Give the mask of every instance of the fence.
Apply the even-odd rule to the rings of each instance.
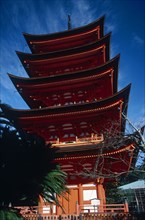
[[[37,207],[30,207],[32,208],[26,207],[18,207],[22,210],[24,210],[20,213],[22,213],[25,220],[137,220],[137,218],[132,216],[128,213],[128,207],[126,203],[124,204],[107,204],[103,206],[97,205],[84,205],[82,206],[78,205],[77,209],[78,213],[77,211],[78,214],[64,214],[60,215],[47,213],[38,214],[37,211],[38,210]],[[102,210],[104,211],[99,211]]]
[[[108,213],[112,212],[110,213],[114,212],[113,213],[115,212],[120,213],[120,212],[124,213],[128,213],[129,209],[128,211],[128,204],[126,203],[124,204],[106,204],[102,206],[100,205],[78,205],[78,213],[95,213],[99,212],[104,213],[110,212]]]
[[[61,216],[55,215],[42,215],[30,214],[24,215],[24,219],[27,220],[138,220],[138,218],[132,216],[128,213],[93,213],[84,213],[86,214],[74,215],[59,215]]]

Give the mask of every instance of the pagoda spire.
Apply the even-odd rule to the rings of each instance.
[[[72,29],[71,22],[71,17],[69,13],[68,16],[68,30],[71,30]]]

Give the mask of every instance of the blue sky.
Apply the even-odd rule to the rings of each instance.
[[[105,15],[105,35],[112,30],[111,43],[111,59],[120,52],[121,56],[119,70],[119,90],[121,89],[130,83],[132,84],[129,103],[128,116],[133,123],[140,122],[142,123],[145,118],[145,77],[144,56],[145,48],[144,41],[145,37],[144,33],[145,25],[145,4],[144,0],[0,0],[0,76],[1,78],[0,83],[1,101],[21,110],[23,108],[28,108],[26,104],[19,95],[6,73],[11,73],[15,75],[27,77],[27,75],[20,62],[15,52],[15,51],[30,52],[21,32],[25,32],[35,34],[44,34],[62,31],[67,29],[67,15],[70,14],[73,28],[87,24],[99,18],[100,16]]]

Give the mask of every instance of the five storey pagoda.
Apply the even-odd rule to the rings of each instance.
[[[119,92],[117,87],[118,81],[118,73],[119,55],[110,60],[110,33],[104,36],[104,16],[96,21],[85,26],[57,33],[44,35],[39,35],[23,34],[32,53],[30,54],[19,52],[17,54],[23,66],[28,74],[29,78],[17,77],[11,74],[9,76],[20,94],[26,102],[30,108],[29,110],[20,110],[9,108],[3,105],[3,109],[9,118],[13,119],[15,123],[29,133],[36,134],[44,138],[47,143],[52,143],[52,145],[58,148],[56,161],[60,164],[62,168],[68,175],[67,183],[70,190],[70,194],[68,194],[68,201],[64,198],[60,198],[66,214],[70,214],[77,213],[76,204],[80,207],[90,205],[92,199],[97,198],[100,202],[100,208],[106,203],[105,192],[103,186],[104,179],[100,176],[95,178],[90,175],[80,175],[87,170],[87,174],[93,172],[96,165],[96,161],[99,161],[98,169],[102,168],[102,174],[107,170],[115,173],[126,172],[130,169],[134,147],[133,143],[128,143],[115,149],[106,147],[100,152],[100,143],[105,142],[105,130],[113,125],[113,129],[123,133],[125,129],[125,123],[122,118],[122,111],[126,116],[130,89],[130,85]],[[61,214],[62,210],[58,207],[54,207],[53,213],[57,214]],[[104,161],[102,167],[99,158],[109,155]],[[115,158],[117,162],[113,163],[111,158]],[[123,158],[124,162],[118,159]]]

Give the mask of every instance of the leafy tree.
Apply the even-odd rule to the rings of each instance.
[[[19,214],[17,210],[13,208],[6,208],[2,207],[1,209],[0,207],[0,219],[3,220],[23,220],[23,217]]]
[[[108,204],[120,203],[125,202],[121,200],[123,199],[119,189],[117,188],[121,185],[120,184],[117,180],[115,183],[115,181],[113,182],[106,182],[108,183],[104,184],[105,188],[106,198]]]
[[[57,196],[58,196],[66,192],[65,182],[66,174],[60,170],[60,167],[54,162],[56,150],[49,144],[46,145],[44,140],[40,137],[19,130],[8,120],[2,117],[0,119],[0,175],[1,179],[0,184],[0,206],[7,207],[11,204],[13,206],[22,204],[33,205],[37,204],[39,199],[40,194],[45,200],[49,202],[53,202],[58,204]]]

